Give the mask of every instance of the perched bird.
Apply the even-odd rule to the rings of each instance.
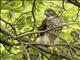
[[[57,14],[53,9],[47,9],[44,11],[44,14],[47,17],[43,21],[38,30],[41,31],[41,30],[47,30],[47,29],[51,29],[50,31],[47,32],[43,32],[39,34],[38,37],[36,41],[37,43],[44,43],[44,44],[48,44],[52,42],[52,43],[54,42],[54,43],[58,43],[59,42],[59,38],[53,35],[54,33],[55,35],[59,35],[60,32],[62,28],[62,27],[59,27],[60,26],[62,25],[62,22]],[[51,29],[52,28],[56,27],[55,29]],[[57,27],[58,27],[58,28]],[[55,40],[55,41],[54,41]]]

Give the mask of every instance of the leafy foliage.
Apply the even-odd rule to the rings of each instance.
[[[0,31],[1,32],[0,35],[1,36],[0,39],[0,46],[1,52],[0,56],[1,60],[24,60],[26,59],[22,56],[25,56],[22,54],[26,54],[27,56],[32,54],[34,55],[30,58],[33,60],[33,59],[36,60],[36,58],[32,58],[33,56],[37,56],[37,60],[38,59],[48,60],[48,58],[51,60],[53,59],[58,60],[64,60],[62,59],[69,60],[70,59],[74,60],[72,59],[76,60],[75,59],[79,60],[80,58],[80,37],[75,43],[75,40],[73,36],[71,34],[72,31],[77,31],[75,32],[79,34],[79,38],[80,36],[80,14],[79,10],[80,12],[80,7],[77,6],[70,3],[56,0],[55,1],[39,0],[40,1],[32,0],[24,0],[22,1],[18,0],[20,1],[12,0],[14,1],[10,0],[4,0],[6,1],[1,1],[1,12],[0,16],[1,14],[0,22],[2,27],[5,28],[3,32],[3,30]],[[31,46],[27,45],[30,43],[21,41],[19,40],[24,37],[28,38],[28,41],[31,42],[35,42],[35,41],[37,37],[38,32],[37,32],[38,30],[37,29],[45,18],[44,12],[47,8],[51,8],[51,9],[55,10],[55,11],[59,16],[64,23],[65,24],[66,24],[63,28],[59,36],[61,39],[60,38],[60,43],[65,44],[66,45],[58,46],[56,45],[52,47],[50,46],[46,47],[48,48],[51,47],[51,51],[50,53],[48,54],[41,50],[35,48],[30,45]],[[53,52],[57,53],[55,55],[51,54],[51,52]],[[16,35],[17,37],[18,38],[14,38],[13,35]],[[40,52],[43,52],[47,55],[45,55]],[[63,54],[65,56],[61,57],[63,56],[59,54]],[[6,30],[6,29],[9,31],[8,33]],[[34,46],[36,45],[37,47],[37,44],[34,44]],[[11,32],[11,34],[7,34],[9,33]],[[57,56],[58,54],[59,56],[59,57]],[[65,40],[66,42],[63,41]],[[1,30],[1,26],[0,28]],[[24,38],[23,40],[25,40]]]

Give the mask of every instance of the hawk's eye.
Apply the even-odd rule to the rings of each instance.
[[[44,15],[49,16],[49,13],[47,12],[45,12]]]

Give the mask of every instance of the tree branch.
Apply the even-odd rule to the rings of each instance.
[[[80,7],[80,3],[76,0],[66,0],[70,3],[73,4],[78,7]]]
[[[14,38],[16,38],[16,35],[11,32],[7,29],[6,29],[2,26],[0,26],[0,32],[8,35]]]
[[[36,22],[35,14],[34,14],[36,6],[35,2],[36,4],[36,0],[33,1],[32,10],[32,16],[34,20],[33,30],[34,30]]]

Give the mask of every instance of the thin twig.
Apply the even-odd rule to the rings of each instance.
[[[29,11],[21,13],[21,15],[17,18],[16,19],[13,23],[13,25],[15,25],[21,20],[19,20],[22,16],[24,14],[30,13],[32,11]]]
[[[34,12],[35,13],[36,4],[36,0],[33,1],[32,10],[32,16],[34,20],[33,31],[36,25],[36,20]]]
[[[80,2],[79,2],[76,0],[66,0],[70,3],[73,4],[78,7],[80,7]]]
[[[78,6],[78,10],[76,18],[74,20],[75,22],[78,18],[80,9]]]
[[[0,19],[0,20],[4,22],[10,26],[16,35],[16,30],[11,23],[6,22],[6,21],[1,18]]]

